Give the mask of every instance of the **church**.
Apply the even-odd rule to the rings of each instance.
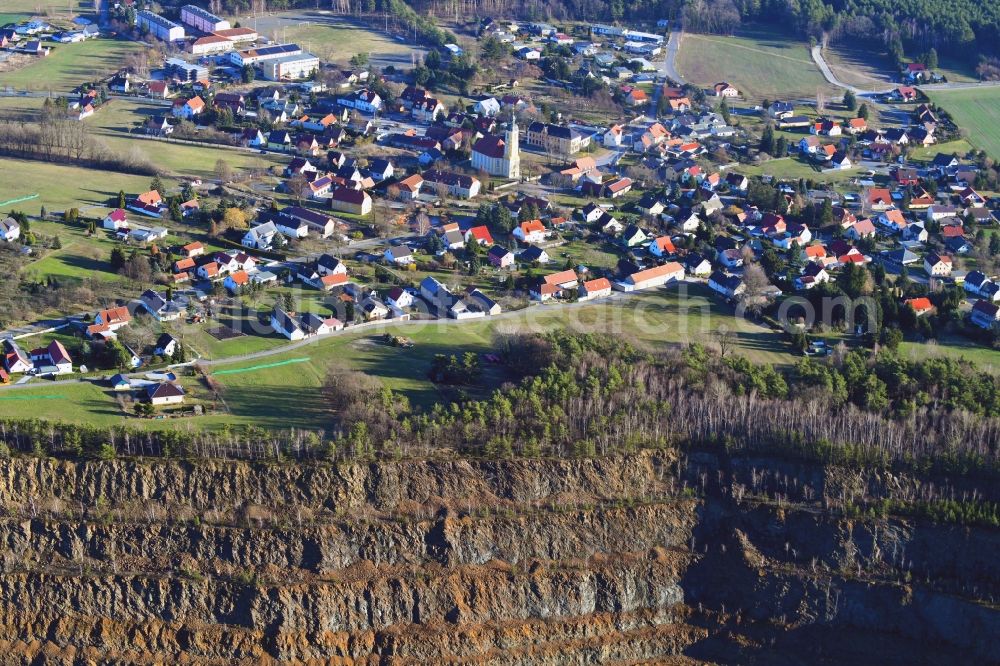
[[[512,120],[504,138],[494,135],[487,135],[479,139],[473,146],[471,162],[473,169],[482,170],[492,175],[512,179],[520,179],[519,131],[517,126],[516,119]]]

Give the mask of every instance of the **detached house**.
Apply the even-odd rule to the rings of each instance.
[[[928,275],[936,277],[946,277],[951,275],[952,269],[952,260],[950,256],[942,255],[932,252],[925,257],[924,264],[924,268]]]
[[[1000,306],[985,300],[979,300],[973,306],[970,318],[971,323],[982,329],[990,330],[996,328],[1000,319]]]
[[[204,112],[206,106],[204,101],[199,95],[189,99],[179,99],[174,102],[172,110],[173,115],[180,118],[190,120]]]
[[[506,248],[498,245],[494,245],[490,249],[487,254],[490,264],[498,268],[509,268],[514,265],[515,259],[514,254]]]
[[[536,243],[543,242],[546,238],[546,229],[541,220],[536,219],[520,223],[513,231],[513,236],[523,243]]]

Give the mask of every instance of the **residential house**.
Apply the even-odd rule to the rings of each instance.
[[[173,104],[172,113],[175,117],[190,120],[204,112],[206,107],[204,100],[199,95],[189,99],[178,99]]]
[[[279,235],[276,225],[273,221],[268,221],[249,229],[243,237],[241,242],[244,247],[261,250],[270,250],[276,239]]]
[[[606,297],[611,295],[612,291],[612,286],[610,281],[606,278],[602,277],[587,281],[581,283],[578,289],[578,300],[585,301]]]
[[[698,277],[705,277],[710,275],[712,271],[712,265],[710,261],[698,253],[690,252],[684,258],[682,263],[685,269],[686,274]]]
[[[412,293],[406,289],[397,286],[390,290],[386,298],[386,303],[400,310],[405,310],[413,306],[414,302],[414,297]]]
[[[924,268],[928,275],[935,277],[946,277],[951,275],[953,262],[950,256],[931,252],[924,258]]]
[[[484,246],[489,245],[493,245],[494,241],[488,228],[484,225],[479,225],[468,229],[464,234],[464,238],[467,243],[471,239],[473,239],[480,245]]]
[[[935,309],[929,298],[925,297],[920,297],[905,300],[905,305],[913,309],[913,310],[918,317],[931,313]]]
[[[634,272],[627,276],[624,281],[616,283],[616,287],[623,291],[632,291],[645,289],[663,285],[670,282],[683,280],[685,275],[684,267],[679,262],[669,262],[662,265]]]
[[[722,82],[714,85],[713,88],[714,95],[717,97],[723,97],[734,98],[739,96],[739,92],[737,88],[726,82]]]
[[[53,340],[45,347],[32,350],[29,355],[34,367],[35,373],[42,376],[68,374],[73,372],[73,361],[63,344],[57,340]]]
[[[164,357],[172,357],[177,350],[180,344],[178,340],[168,333],[162,333],[158,338],[155,344],[154,353],[156,355]]]
[[[162,322],[175,320],[179,318],[182,311],[181,304],[174,300],[167,300],[164,296],[153,290],[146,290],[140,297],[139,301],[141,306],[145,308],[153,317]]]
[[[250,284],[250,276],[245,270],[238,270],[228,275],[224,281],[223,285],[230,293],[235,295],[239,293]]]
[[[845,232],[845,236],[852,240],[857,241],[866,238],[873,237],[876,233],[876,229],[874,223],[869,219],[865,218],[850,225]],[[905,220],[904,225],[905,228]]]
[[[462,174],[434,169],[423,172],[422,176],[424,181],[435,186],[445,187],[449,195],[457,198],[470,199],[478,195],[481,187],[481,183],[478,178]]]
[[[650,239],[642,229],[635,225],[629,225],[623,232],[620,240],[623,245],[628,248],[632,248],[644,244]]]
[[[971,313],[970,320],[973,325],[988,330],[996,329],[1000,320],[1000,306],[991,302],[984,300],[978,300],[973,306]]]
[[[676,249],[670,237],[663,235],[650,240],[648,247],[650,254],[659,258],[663,258],[675,253]]]
[[[398,265],[404,265],[412,263],[415,261],[414,257],[410,248],[404,245],[389,246],[384,252],[384,257],[387,262]]]
[[[20,237],[20,225],[13,217],[7,217],[0,220],[0,240],[7,242],[12,242],[16,240]]]
[[[515,260],[514,254],[506,248],[498,245],[493,245],[487,253],[487,258],[492,266],[503,269],[513,267]]]
[[[126,211],[122,209],[115,209],[106,216],[105,217],[102,223],[103,228],[108,230],[115,231],[122,229],[127,229],[129,226]]]
[[[335,210],[356,215],[366,215],[372,212],[373,201],[371,197],[367,192],[346,187],[337,187],[332,190],[330,194],[330,207]]]
[[[745,291],[745,285],[740,277],[727,274],[720,271],[716,271],[711,274],[708,284],[709,288],[726,298],[731,299],[737,297]]]
[[[545,242],[547,231],[541,220],[536,219],[522,222],[513,230],[513,236],[520,241],[526,243],[534,243]]]

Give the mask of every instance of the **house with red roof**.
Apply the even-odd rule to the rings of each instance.
[[[484,225],[480,225],[478,226],[472,227],[466,231],[465,236],[466,243],[471,239],[473,239],[480,245],[493,245],[494,241],[488,228]]]
[[[519,224],[513,231],[513,236],[523,243],[534,243],[543,242],[546,238],[546,228],[540,219],[526,221]]]

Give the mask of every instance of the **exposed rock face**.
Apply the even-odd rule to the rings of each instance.
[[[255,663],[283,661],[342,664],[794,663],[815,652],[815,663],[912,663],[944,656],[984,664],[1000,655],[1000,613],[992,606],[1000,586],[1000,537],[993,531],[889,520],[853,522],[817,511],[816,491],[860,482],[873,495],[913,479],[862,479],[813,468],[794,470],[765,461],[719,460],[709,456],[679,461],[666,454],[645,453],[595,461],[409,462],[331,467],[171,461],[80,463],[18,459],[0,462],[0,663]],[[794,504],[777,505],[766,497],[771,480],[785,487]],[[753,503],[732,490],[753,486]]]

